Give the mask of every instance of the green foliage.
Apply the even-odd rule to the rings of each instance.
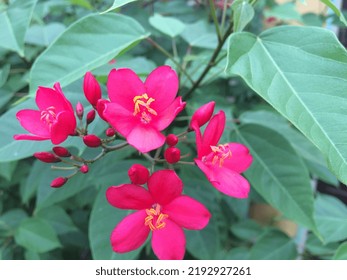
[[[243,31],[249,22],[253,19],[254,15],[254,10],[253,5],[249,4],[247,0],[238,0],[233,2],[232,7],[233,12],[234,16],[233,15],[234,21],[234,31],[237,32]]]

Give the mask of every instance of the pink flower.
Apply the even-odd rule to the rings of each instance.
[[[132,209],[137,211],[127,216],[116,226],[111,235],[111,243],[114,251],[118,253],[125,253],[139,248],[146,240],[151,232],[152,236],[151,242],[153,250],[156,256],[160,259],[183,259],[185,252],[185,248],[186,242],[184,232],[182,228],[193,230],[202,230],[208,223],[211,215],[204,205],[188,196],[182,195],[183,183],[173,170],[161,170],[153,173],[148,180],[148,190],[138,185],[130,184],[125,184],[118,186],[113,186],[108,189],[106,193],[107,200],[112,206],[123,209]]]
[[[108,92],[111,103],[104,103],[104,108],[103,115],[110,124],[122,135],[127,139],[128,143],[143,153],[153,150],[163,145],[165,141],[165,136],[160,132],[169,126],[179,112],[183,110],[185,106],[180,97],[175,98],[178,90],[178,78],[176,73],[168,66],[161,66],[152,71],[144,83],[131,69],[113,69],[109,75],[107,84]]]
[[[85,96],[89,103],[94,107],[96,107],[98,100],[101,99],[101,95],[102,95],[100,86],[98,82],[95,77],[90,73],[92,72],[86,72],[85,76],[84,77],[84,81],[83,88]]]
[[[73,108],[71,104],[64,95],[60,87],[59,83],[54,84],[54,89],[43,87],[39,87],[36,94],[36,103],[39,109],[39,110],[24,109],[19,111],[16,116],[22,127],[32,134],[23,134],[15,135],[13,139],[20,140],[34,140],[38,141],[51,139],[52,143],[56,145],[61,143],[66,140],[69,135],[73,135],[75,133],[76,121]]]
[[[198,153],[198,158],[194,161],[204,173],[212,185],[221,192],[227,195],[238,198],[247,198],[250,188],[249,182],[242,176],[239,174],[246,170],[252,163],[252,158],[247,147],[241,144],[237,143],[218,144],[224,129],[226,120],[224,111],[221,111],[213,116],[206,128],[202,136],[197,123],[193,124],[193,128],[196,133],[196,138]]]
[[[210,102],[205,104],[196,110],[192,116],[189,128],[192,129],[193,123],[196,122],[199,128],[205,124],[211,119],[215,106],[215,102],[213,101]]]

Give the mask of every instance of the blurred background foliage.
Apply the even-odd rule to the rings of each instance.
[[[217,108],[225,110],[229,120],[222,140],[244,142],[252,151],[256,163],[245,175],[253,186],[249,199],[239,200],[224,196],[214,190],[196,167],[178,166],[177,171],[184,182],[186,193],[204,203],[213,215],[208,227],[201,231],[186,231],[187,241],[186,259],[347,259],[347,194],[345,188],[327,166],[324,155],[298,130],[249,87],[243,79],[225,70],[227,62],[227,43],[223,45],[207,74],[196,89],[192,89],[219,45],[209,1],[158,0],[132,1],[70,0],[7,0],[0,2],[0,259],[155,259],[148,243],[133,252],[120,255],[112,252],[109,239],[112,229],[128,212],[111,207],[105,199],[106,187],[128,182],[127,170],[134,162],[148,165],[134,150],[129,148],[107,156],[93,165],[88,174],[75,175],[62,189],[51,189],[48,184],[62,171],[51,170],[50,165],[34,160],[31,156],[34,152],[52,149],[49,142],[32,143],[12,140],[13,134],[23,132],[14,115],[20,109],[34,106],[34,96],[38,85],[51,86],[53,82],[60,81],[66,94],[74,105],[79,101],[89,108],[83,97],[82,74],[91,69],[102,84],[104,98],[106,94],[105,84],[109,70],[115,67],[130,67],[144,79],[157,65],[169,64],[180,74],[180,93],[187,102],[187,107],[167,133],[178,133],[184,130],[194,110],[208,101],[215,100]],[[237,28],[256,34],[278,25],[303,25],[335,28],[339,25],[342,31],[341,15],[328,12],[324,3],[307,5],[313,9],[302,10],[302,1],[277,2],[272,0],[246,1],[250,8],[239,13],[237,5],[230,6],[232,1],[215,1],[215,16],[225,30],[232,18]],[[63,144],[88,159],[96,152],[84,148],[78,140],[72,139]],[[184,154],[189,154],[191,159],[195,157],[194,137],[190,134],[186,145],[179,146]],[[103,135],[106,127],[101,121],[90,126],[94,134]],[[68,58],[65,54],[75,54]]]

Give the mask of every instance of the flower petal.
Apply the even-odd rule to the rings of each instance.
[[[145,86],[148,96],[155,99],[151,106],[158,114],[162,111],[166,109],[173,101],[177,94],[179,85],[179,81],[176,72],[168,66],[160,66],[151,72],[147,78],[145,82]]]
[[[226,159],[223,164],[223,166],[227,168],[236,172],[241,173],[248,169],[248,168],[251,164],[253,159],[251,154],[250,154],[249,150],[246,146],[239,143],[229,143],[228,145],[230,150],[232,153],[232,155],[230,159]]]
[[[187,103],[183,102],[181,97],[177,97],[170,105],[155,118],[152,119],[151,124],[155,127],[160,131],[168,127],[175,118],[184,108],[186,104]]]
[[[50,137],[43,137],[34,135],[22,134],[18,134],[13,136],[13,138],[16,140],[28,140],[41,141],[50,139]]]
[[[217,165],[212,165],[208,166],[201,161],[195,158],[195,162],[198,166],[204,173],[212,185],[218,190],[226,195],[238,198],[247,198],[250,190],[250,186],[248,181],[242,176],[236,172],[225,167],[220,167]]]
[[[166,205],[176,198],[181,195],[183,188],[183,183],[176,173],[172,170],[161,170],[154,172],[151,176],[148,181],[148,188],[154,200],[158,203],[162,205]]]
[[[211,150],[210,146],[216,146],[218,143],[221,137],[224,130],[226,119],[225,114],[223,111],[219,111],[216,115],[214,115],[207,125],[205,130],[203,134],[203,138],[202,140],[203,144],[202,151],[203,155],[206,155],[211,152]]]
[[[107,201],[113,206],[117,208],[124,209],[128,209],[139,210],[143,209],[150,208],[154,203],[153,199],[149,192],[144,188],[137,185],[131,184],[123,184],[119,186],[112,186],[107,189],[106,194]]]
[[[111,235],[111,242],[113,250],[118,253],[125,253],[136,249],[140,247],[146,240],[148,236],[150,231],[149,227],[145,226],[144,222],[147,215],[145,210],[141,210],[131,214],[127,216],[116,226]]]
[[[41,112],[36,110],[26,109],[22,110],[20,110],[16,115],[16,116],[20,123],[22,127],[31,133],[35,135],[49,139],[50,137],[50,133],[48,127],[45,123],[41,121]]]
[[[169,215],[169,219],[173,221],[178,225],[185,228],[195,230],[200,230],[204,228],[208,223],[211,215],[207,208],[203,204],[192,198],[186,195],[182,195],[173,200],[172,202],[162,207],[162,212]]]
[[[52,125],[51,130],[51,139],[53,144],[57,145],[65,141],[68,137],[70,135],[74,133],[76,126],[76,120],[73,114],[72,114],[68,111],[61,111],[57,116],[57,121]]]
[[[157,230],[152,231],[152,247],[155,254],[160,260],[182,260],[184,256],[185,252],[186,239],[185,238],[184,232],[181,227],[176,224],[168,219],[166,219],[165,222],[166,224],[164,228]]]
[[[115,103],[104,103],[103,105],[104,107],[104,111],[103,109],[102,115],[119,133],[125,137],[127,137],[135,126],[139,123],[137,119],[132,115],[134,114],[123,107]],[[99,102],[98,105],[99,107]]]
[[[138,124],[137,126],[133,127],[127,138],[128,143],[134,147],[138,150],[143,153],[145,153],[158,148],[164,144],[166,139],[164,135],[163,135],[157,130],[150,125],[148,124]],[[131,123],[128,122],[128,125],[131,126]]]
[[[57,83],[55,86],[57,90],[45,87],[39,87],[36,93],[36,99],[35,99],[38,107],[41,111],[46,110],[50,107],[54,107],[56,113],[67,110],[73,110],[71,104],[69,106],[69,103],[63,94],[60,87]]]
[[[123,69],[115,69],[111,70],[110,75],[109,73],[107,84],[108,94],[111,101],[123,107],[129,111],[134,112],[134,103],[133,99],[135,96],[139,96],[146,93],[145,87],[141,79],[137,76],[135,72],[130,69],[125,68]]]

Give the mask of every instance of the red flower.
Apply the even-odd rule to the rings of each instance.
[[[114,186],[109,188],[106,193],[107,200],[112,206],[123,209],[133,209],[137,211],[127,216],[116,226],[111,235],[111,243],[114,251],[118,253],[125,253],[139,248],[146,240],[151,231],[152,233],[152,247],[154,252],[159,259],[183,259],[185,251],[185,246],[186,242],[184,232],[182,228],[193,230],[202,230],[208,223],[211,215],[204,205],[188,196],[182,195],[183,183],[173,170],[161,170],[153,173],[148,181],[148,190],[140,186],[131,184],[124,184],[116,187]]]
[[[105,103],[104,106],[103,116],[117,131],[127,139],[128,143],[143,153],[153,150],[163,145],[165,141],[165,136],[159,132],[169,126],[179,112],[184,109],[185,104],[180,97],[175,98],[178,90],[178,78],[176,73],[168,66],[161,66],[152,71],[144,83],[140,79],[131,69],[113,69],[109,75],[107,84],[108,92],[111,103]]]
[[[71,104],[64,95],[60,87],[59,83],[55,83],[54,89],[43,87],[39,87],[36,94],[36,103],[39,109],[40,110],[25,109],[18,112],[16,116],[22,127],[32,134],[23,134],[15,135],[13,139],[20,140],[34,140],[38,141],[51,139],[52,143],[56,145],[61,143],[66,140],[68,136],[74,134],[76,126],[76,121],[73,108]]]
[[[193,124],[193,128],[196,133],[196,138],[198,153],[198,158],[194,161],[204,173],[212,185],[221,192],[227,195],[238,198],[247,198],[250,188],[249,182],[242,176],[239,174],[246,170],[252,163],[252,158],[247,147],[241,144],[237,143],[218,144],[219,141],[224,130],[226,120],[224,111],[220,111],[219,113],[212,117],[205,130],[202,136],[197,123]]]

